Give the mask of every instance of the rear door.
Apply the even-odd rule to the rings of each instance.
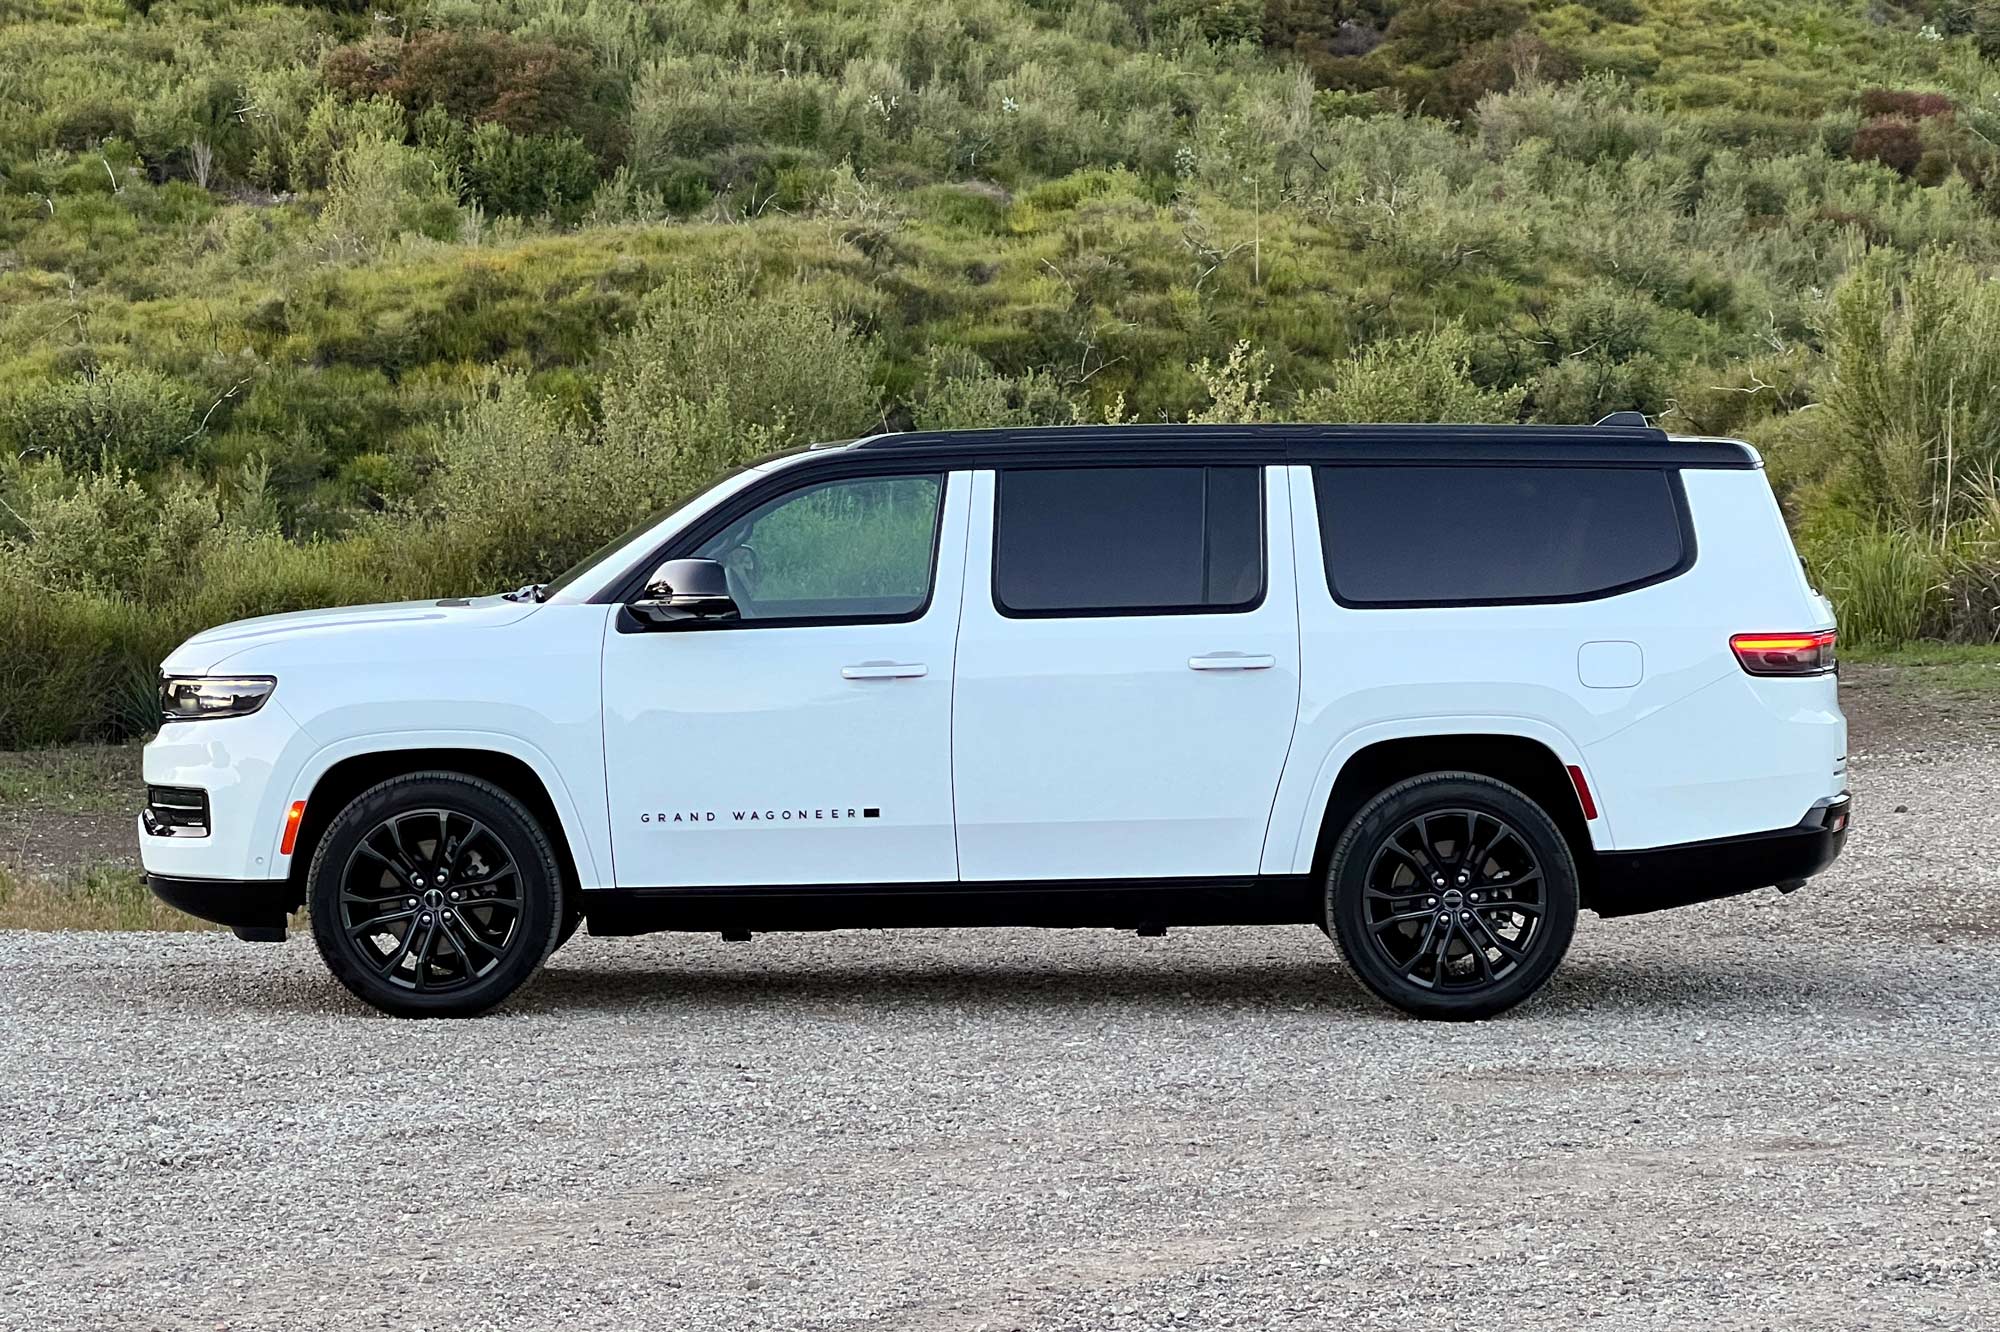
[[[1299,702],[1298,635],[1288,483],[1283,470],[1251,466],[1012,467],[975,474],[954,702],[953,767],[961,876],[968,881],[1230,876],[1256,873]]]

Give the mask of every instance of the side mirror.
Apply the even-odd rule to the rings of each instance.
[[[646,625],[663,628],[683,626],[699,622],[731,621],[739,617],[739,610],[728,588],[726,571],[720,563],[706,559],[677,559],[664,562],[650,577],[640,599],[629,604],[628,610]]]

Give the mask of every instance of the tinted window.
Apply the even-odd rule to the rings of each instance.
[[[748,513],[693,554],[722,563],[744,621],[810,618],[891,619],[912,616],[928,603],[943,481],[939,476],[848,479],[815,485],[782,496]]]
[[[1135,467],[1010,470],[1000,472],[995,579],[996,602],[1003,611],[1020,614],[1183,612],[1245,610],[1261,601],[1263,586],[1262,494],[1261,467]]]
[[[1667,470],[1646,468],[1499,467],[1464,466],[1346,467],[1317,467],[1315,486],[1328,578],[1336,597],[1348,604],[1377,605],[1566,600],[1598,595],[1666,575],[1683,562],[1683,536],[1675,485]]]

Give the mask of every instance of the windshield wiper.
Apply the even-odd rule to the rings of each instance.
[[[547,583],[534,583],[525,585],[511,592],[501,594],[504,599],[517,602],[542,602],[546,597]]]

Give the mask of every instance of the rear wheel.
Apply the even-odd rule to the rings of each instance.
[[[1546,812],[1522,792],[1497,780],[1471,773],[1436,773],[1403,781],[1367,803],[1344,832],[1330,863],[1326,888],[1326,917],[1349,962],[1371,990],[1409,1013],[1430,1018],[1473,1019],[1491,1016],[1517,1004],[1540,988],[1560,963],[1573,934],[1578,902],[1576,869],[1568,844]]]
[[[533,975],[553,949],[567,914],[554,850],[532,814],[509,794],[488,782],[451,772],[411,774],[381,783],[355,799],[336,818],[320,842],[309,873],[312,926],[319,951],[333,973],[351,992],[382,1011],[405,1016],[467,1016],[501,1003]]]

